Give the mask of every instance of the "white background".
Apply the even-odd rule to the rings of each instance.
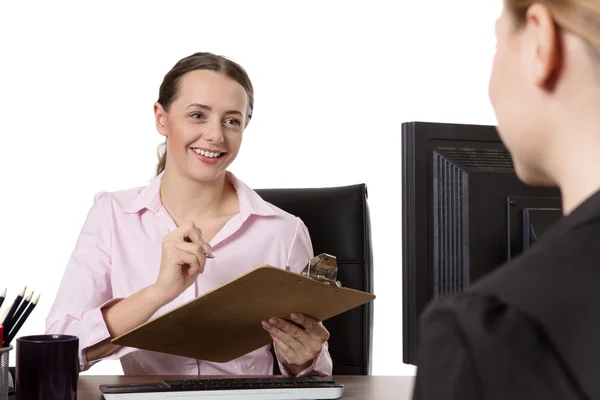
[[[81,226],[96,192],[116,190],[145,185],[153,176],[157,146],[162,142],[154,127],[152,109],[163,76],[177,60],[197,51],[210,51],[230,57],[247,68],[255,87],[256,103],[253,120],[246,131],[241,153],[230,169],[252,187],[313,187],[368,183],[371,209],[375,278],[375,309],[373,375],[414,375],[414,367],[402,364],[401,217],[401,122],[413,120],[468,123],[496,124],[486,92],[495,44],[494,23],[500,11],[501,1],[464,0],[412,1],[250,1],[153,1],[49,2],[7,1],[0,3],[0,77],[1,193],[0,288],[9,288],[8,304],[24,286],[42,295],[39,304],[19,335],[43,333],[46,317]],[[122,374],[118,361],[104,361],[89,369],[88,374]]]

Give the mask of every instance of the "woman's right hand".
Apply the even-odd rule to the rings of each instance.
[[[203,272],[205,266],[206,260],[205,254],[211,254],[212,250],[209,245],[202,238],[201,230],[191,221],[164,236],[162,243],[162,250],[160,270],[159,275],[154,285],[165,299],[167,303],[175,299],[197,280],[198,276]]]

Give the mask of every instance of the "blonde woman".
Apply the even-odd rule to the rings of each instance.
[[[489,95],[496,113],[500,135],[513,156],[516,172],[523,182],[533,185],[558,185],[562,192],[564,217],[536,245],[517,260],[485,277],[463,293],[434,301],[428,307],[421,320],[417,377],[413,397],[420,400],[519,399],[600,399],[600,194],[600,0],[506,0],[503,11],[496,24],[497,48],[490,80]]]

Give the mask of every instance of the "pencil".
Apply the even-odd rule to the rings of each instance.
[[[26,288],[25,287],[19,294],[13,303],[3,323],[4,327],[4,340],[7,336],[13,321],[12,320],[13,316],[21,302]]]
[[[33,296],[33,292],[31,292],[21,303],[19,307],[15,313],[13,315],[10,322],[10,325],[13,326],[23,313],[28,305],[30,304],[32,296]],[[10,327],[8,327],[9,329],[10,331]]]
[[[7,337],[4,341],[4,347],[8,346],[17,334],[20,329],[25,321],[29,316],[39,301],[40,295],[38,295],[35,300],[29,303],[27,308],[21,317],[16,323],[10,331]]]
[[[4,320],[5,322],[8,313],[11,307],[7,307],[4,312],[1,319],[0,320],[0,325],[4,325]]]
[[[6,297],[7,291],[6,287],[0,295],[0,307],[1,307]]]

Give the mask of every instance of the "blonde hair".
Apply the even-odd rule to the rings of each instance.
[[[595,50],[596,54],[600,54],[600,0],[505,0],[505,4],[507,8],[513,15],[516,19],[517,23],[521,24],[525,22],[526,14],[529,7],[534,4],[541,4],[547,7],[555,22],[562,28],[571,32],[579,37],[589,44]]]

